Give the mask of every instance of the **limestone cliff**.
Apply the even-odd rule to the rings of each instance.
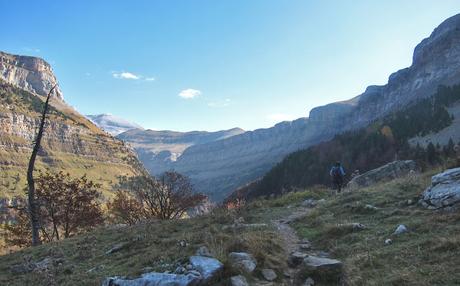
[[[47,62],[40,58],[27,56],[21,56],[5,53],[0,51],[0,79],[1,79],[8,83],[35,94],[46,96],[51,88],[52,87],[57,84],[57,80],[53,72],[51,67]],[[63,95],[58,85],[55,90],[54,95],[56,98],[63,99]]]

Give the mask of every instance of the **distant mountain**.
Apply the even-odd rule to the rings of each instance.
[[[101,114],[97,115],[86,115],[90,120],[100,128],[114,136],[129,130],[136,129],[143,129],[143,127],[135,123],[130,122],[122,118],[115,116],[111,114]]]
[[[360,95],[350,100],[331,104],[313,109],[308,118],[301,118],[294,121],[281,123],[271,128],[251,131],[225,139],[193,145],[185,149],[182,153],[169,167],[190,176],[197,189],[208,194],[215,200],[222,200],[233,190],[262,176],[290,153],[326,141],[343,132],[364,127],[374,121],[400,109],[413,102],[434,95],[439,85],[451,86],[460,82],[460,14],[446,20],[415,48],[412,65],[389,76],[388,84],[381,86],[370,86]],[[143,162],[147,164],[148,157],[144,157]]]
[[[57,83],[56,79],[48,63],[41,59],[7,54],[2,52],[0,56],[0,179],[0,208],[7,200],[17,196],[23,196],[26,183],[26,170],[37,128],[40,122],[40,115],[43,109],[43,101],[50,88]],[[120,175],[132,175],[143,174],[145,170],[138,160],[136,154],[123,142],[104,132],[86,118],[65,103],[58,88],[56,94],[52,98],[41,148],[37,160],[36,169],[68,172],[73,176],[80,176],[87,173],[88,178],[102,185],[101,189],[106,196],[111,196],[112,186],[116,184]]]
[[[129,143],[137,152],[140,159],[151,173],[156,175],[168,170],[174,168],[174,163],[182,154],[189,147],[225,139],[237,135],[244,133],[245,131],[239,128],[213,132],[197,131],[185,132],[145,130],[135,129],[127,131],[118,135],[117,138]]]

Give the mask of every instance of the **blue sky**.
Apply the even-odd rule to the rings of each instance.
[[[460,1],[387,0],[383,1],[354,0],[328,1],[213,0],[113,1],[43,1],[0,0],[3,27],[0,39],[0,50],[12,53],[39,56],[51,63],[58,78],[66,101],[84,114],[111,113],[152,129],[188,131],[193,130],[215,130],[239,127],[249,130],[271,126],[279,121],[307,116],[310,109],[317,106],[353,97],[361,93],[367,85],[386,83],[389,74],[411,64],[413,48],[445,19],[460,12]]]

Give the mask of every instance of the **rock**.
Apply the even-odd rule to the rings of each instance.
[[[202,256],[213,257],[213,256],[209,250],[206,246],[202,246],[196,251],[196,255],[198,256]]]
[[[307,256],[303,261],[301,266],[304,274],[305,274],[317,277],[326,277],[331,278],[337,276],[341,274],[343,265],[341,261],[334,259],[327,258],[314,256]]]
[[[392,239],[386,239],[384,243],[386,245],[391,245],[393,243]]]
[[[367,227],[363,224],[359,223],[352,223],[352,229],[355,231],[357,231],[363,230]]]
[[[119,251],[128,246],[128,243],[126,242],[122,242],[124,243],[119,243],[115,245],[104,254],[109,255]]]
[[[222,263],[217,259],[203,256],[190,256],[189,260],[194,269],[198,270],[202,276],[203,280],[203,283],[209,283],[217,279],[220,275],[224,267]]]
[[[240,275],[235,276],[231,277],[231,286],[249,286],[249,284],[244,276]]]
[[[299,247],[301,250],[311,250],[311,245],[309,244],[300,244]]]
[[[315,283],[313,279],[309,277],[305,280],[305,281],[302,286],[314,286]]]
[[[184,248],[188,246],[188,245],[187,241],[183,240],[181,240],[178,242],[179,246]]]
[[[364,208],[366,209],[364,210],[373,211],[377,211],[378,209],[378,208],[372,205],[368,204],[366,204]]]
[[[272,281],[276,279],[277,277],[277,275],[275,271],[271,269],[262,269],[262,276],[263,276],[265,280],[270,281]]]
[[[187,271],[186,270],[184,267],[180,266],[176,268],[174,272],[176,274],[183,274]]]
[[[295,267],[299,265],[303,262],[304,258],[308,255],[302,252],[294,251],[296,252],[291,253],[288,258],[288,265],[291,267]]]
[[[201,277],[197,277],[193,275],[173,274],[159,273],[153,272],[142,275],[140,278],[132,279],[127,279],[116,277],[111,277],[107,278],[103,281],[102,286],[195,286],[201,284]]]
[[[421,203],[427,207],[430,207],[434,209],[440,209],[449,207],[456,208],[460,207],[460,168],[453,168],[445,171],[432,177],[432,183],[422,195]]]
[[[256,261],[252,255],[244,252],[233,252],[229,254],[228,259],[229,257],[229,262],[232,268],[237,269],[243,272],[248,273],[252,273],[256,267],[257,266],[257,262]]]
[[[308,199],[307,199],[302,202],[302,206],[306,207],[311,208],[315,207],[318,203],[317,202],[315,199],[310,199],[312,198]]]
[[[103,265],[100,265],[96,266],[88,270],[87,269],[87,273],[99,272],[100,271],[104,269],[106,267]]]
[[[187,271],[189,271],[193,269],[193,266],[191,264],[187,264],[185,268],[186,268]]]
[[[347,188],[355,189],[369,186],[379,182],[390,180],[406,176],[412,171],[418,170],[415,161],[409,160],[405,161],[395,161],[387,164],[376,169],[374,169],[363,174],[355,177],[347,184]]]
[[[407,232],[408,230],[406,226],[404,225],[399,225],[394,232],[394,235],[399,235]]]

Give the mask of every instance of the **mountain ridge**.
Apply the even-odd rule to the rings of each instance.
[[[375,85],[368,86],[363,93],[351,99],[314,108],[311,110],[308,118],[301,118],[291,122],[283,123],[270,128],[251,131],[225,139],[192,146],[186,149],[183,153],[174,163],[172,167],[176,170],[190,176],[198,190],[205,192],[218,201],[222,199],[230,192],[238,187],[256,179],[265,173],[285,156],[293,152],[332,138],[336,134],[363,127],[375,120],[397,110],[413,101],[433,95],[439,85],[449,86],[460,82],[460,13],[446,20],[435,29],[428,38],[422,40],[414,49],[413,62],[411,66],[397,71],[389,76],[387,84],[379,86]]]

